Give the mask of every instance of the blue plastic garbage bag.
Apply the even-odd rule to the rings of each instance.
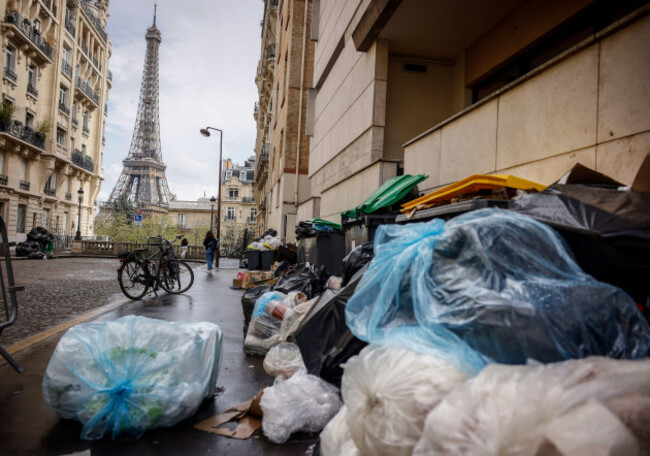
[[[280,292],[272,291],[265,293],[259,297],[255,304],[252,314],[251,320],[266,314],[266,309],[270,302],[275,300],[282,301],[288,296]]]
[[[530,358],[542,362],[551,362],[594,355],[633,359],[647,356],[650,348],[650,328],[630,297],[620,289],[597,281],[579,268],[559,235],[552,229],[526,216],[502,210],[484,209],[455,218],[446,223],[438,219],[425,223],[380,226],[374,244],[375,257],[346,308],[346,322],[355,336],[370,343],[399,346],[435,355],[452,363],[472,375],[489,363],[522,364]]]
[[[219,327],[211,323],[174,323],[140,317],[129,316],[110,322],[80,324],[68,330],[59,342],[51,358],[45,373],[42,389],[45,402],[63,418],[79,420],[83,425],[81,439],[94,440],[109,434],[114,438],[139,438],[146,429],[171,426],[195,413],[205,397],[213,396],[221,362],[222,346],[222,333]]]

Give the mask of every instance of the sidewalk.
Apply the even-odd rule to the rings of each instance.
[[[242,349],[242,336],[243,318],[240,302],[242,291],[229,289],[237,272],[238,260],[221,259],[221,268],[208,275],[204,267],[195,269],[195,281],[191,290],[185,295],[176,296],[166,295],[135,302],[127,301],[119,308],[101,316],[95,321],[110,321],[126,315],[138,315],[170,321],[208,321],[218,324],[224,333],[223,360],[218,382],[219,392],[214,399],[206,400],[193,417],[171,428],[148,431],[138,441],[124,442],[113,442],[108,438],[88,443],[80,439],[81,424],[61,419],[45,405],[41,395],[42,377],[57,341],[45,344],[18,360],[25,370],[25,374],[18,374],[8,365],[0,366],[0,422],[4,424],[0,430],[0,453],[16,455],[31,454],[63,455],[90,449],[92,455],[205,455],[281,455],[304,454],[307,448],[318,439],[316,435],[298,434],[284,445],[273,445],[262,435],[261,430],[248,440],[242,441],[194,430],[194,424],[253,397],[260,388],[272,384],[273,379],[264,372],[261,358],[246,356]]]

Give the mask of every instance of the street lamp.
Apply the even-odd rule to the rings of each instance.
[[[217,128],[212,127],[207,127],[199,130],[203,136],[207,137],[211,136],[209,130],[214,130],[220,132],[219,155],[219,170],[218,181],[219,197],[217,201],[217,211],[218,215],[217,220],[217,239],[221,242],[220,230],[221,220],[221,199],[222,201],[221,194],[222,170],[222,151],[223,135],[223,131]],[[215,260],[215,267],[219,267],[219,262],[220,256],[218,250]],[[211,219],[211,226],[212,224],[212,217]]]
[[[213,227],[213,222],[214,218],[213,217],[214,204],[216,201],[216,199],[213,195],[210,199],[211,204],[211,208],[210,227],[210,231],[212,231]]]
[[[82,188],[80,187],[77,192],[78,196],[78,204],[79,202],[78,211],[78,220],[77,229],[76,233],[75,238],[76,241],[80,241],[82,239],[81,236],[81,229],[80,231],[81,223],[81,204],[83,201],[83,196],[84,192]]]

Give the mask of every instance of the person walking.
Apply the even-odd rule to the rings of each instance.
[[[204,240],[203,244],[206,250],[206,258],[208,271],[210,274],[213,268],[212,264],[213,262],[214,256],[218,248],[218,239],[215,238],[212,231],[208,231]]]
[[[187,238],[184,237],[181,242],[181,259],[185,259],[188,249],[189,242],[188,242]]]

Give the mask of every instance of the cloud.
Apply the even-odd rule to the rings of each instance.
[[[254,81],[260,50],[260,22],[263,12],[263,3],[259,0],[242,0],[235,2],[207,0],[161,0],[158,7],[157,24],[162,33],[160,53],[160,117],[162,152],[170,191],[183,200],[193,200],[206,194],[217,194],[219,137],[217,133],[208,138],[200,136],[198,130],[208,125],[224,130],[223,156],[241,163],[254,153],[256,129],[252,110],[258,94]],[[108,197],[121,172],[121,162],[128,154],[136,115],[146,44],[144,35],[152,20],[153,7],[149,1],[112,0],[108,30],[113,47],[109,67],[113,73],[113,87],[109,94],[109,112],[106,128],[106,144],[104,152],[105,179],[100,194],[100,200]]]

